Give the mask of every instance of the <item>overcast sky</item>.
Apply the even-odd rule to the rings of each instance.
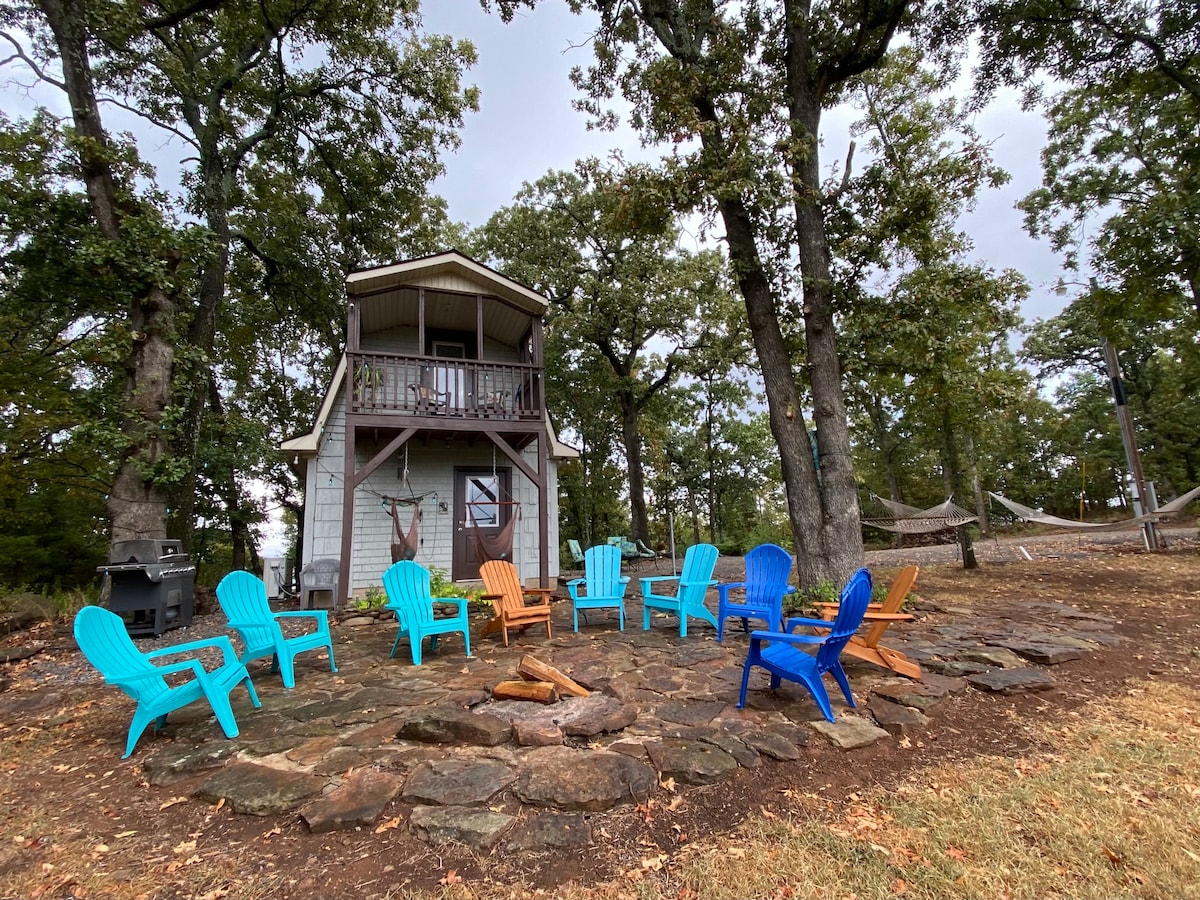
[[[478,226],[497,209],[508,204],[524,182],[533,181],[551,169],[569,169],[575,160],[589,155],[603,156],[616,147],[632,158],[641,154],[636,136],[629,131],[588,132],[585,117],[570,106],[577,94],[567,78],[571,67],[590,63],[590,20],[570,14],[565,3],[545,2],[532,11],[525,10],[506,26],[496,14],[484,14],[476,0],[441,0],[425,7],[425,25],[430,30],[472,40],[480,58],[466,79],[481,88],[480,111],[467,121],[460,150],[446,159],[447,173],[436,188],[448,201],[452,218]],[[1065,302],[1052,289],[1061,272],[1060,261],[1042,241],[1029,238],[1014,203],[1041,183],[1039,155],[1046,133],[1041,115],[1022,112],[1015,97],[1007,94],[977,118],[976,127],[984,139],[993,143],[994,160],[1012,175],[1011,183],[999,190],[987,192],[964,222],[975,243],[975,257],[997,270],[1014,267],[1028,278],[1033,291],[1022,312],[1027,320],[1055,315]],[[832,113],[825,115],[823,161],[827,171],[830,162],[844,160],[849,117]]]
[[[577,93],[567,78],[571,67],[589,64],[592,19],[569,13],[565,2],[543,2],[533,10],[523,10],[506,26],[495,13],[484,13],[477,0],[426,0],[423,15],[427,30],[471,40],[480,58],[465,79],[481,89],[480,111],[467,118],[459,150],[444,157],[447,171],[434,188],[447,199],[451,217],[477,227],[499,208],[510,203],[523,183],[533,181],[552,169],[569,169],[577,159],[592,155],[604,157],[615,148],[631,159],[650,158],[631,131],[588,131],[585,116],[571,108]],[[1044,142],[1044,125],[1040,115],[1023,112],[1013,96],[1005,96],[980,115],[975,125],[983,138],[992,143],[995,161],[1010,173],[1013,181],[1000,190],[986,192],[964,223],[975,244],[975,258],[996,269],[1015,268],[1027,277],[1033,292],[1022,311],[1027,321],[1057,314],[1065,301],[1052,290],[1061,272],[1059,259],[1040,241],[1026,235],[1015,202],[1040,184],[1039,152]],[[37,101],[49,105],[62,116],[69,112],[61,93],[45,87],[29,93],[13,81],[31,82],[25,74],[9,66],[0,85],[6,113],[27,116]],[[160,133],[142,142],[141,153],[159,166],[161,186],[171,191],[179,188],[174,163],[188,152],[178,140]],[[824,168],[845,158],[848,115],[827,112],[822,133]],[[139,120],[111,105],[103,111],[109,130],[147,132]]]

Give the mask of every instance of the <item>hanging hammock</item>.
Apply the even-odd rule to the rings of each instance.
[[[1071,520],[1051,515],[1008,499],[994,492],[989,492],[990,496],[1011,511],[1017,518],[1027,521],[1055,527],[1096,532],[1121,530],[1180,513],[1187,504],[1200,495],[1200,487],[1198,487],[1160,507],[1156,511],[1116,522],[1102,523],[1093,523]]]
[[[398,500],[392,497],[391,504],[391,514],[393,522],[393,533],[391,547],[391,557],[393,563],[405,560],[414,560],[419,546],[417,526],[421,516],[419,500],[411,504],[413,508],[413,516],[407,534],[402,533],[398,513]]]
[[[892,514],[885,517],[861,518],[862,524],[883,530],[901,534],[924,534],[955,528],[977,521],[977,516],[953,503],[951,498],[936,506],[924,510],[898,502],[888,500],[873,494],[873,498]]]
[[[516,524],[520,517],[520,504],[516,501],[489,500],[475,503],[467,502],[468,514],[476,541],[476,559],[481,563],[493,560],[511,560],[513,540]],[[506,523],[493,533],[482,531],[470,508],[477,505],[490,507],[500,505],[517,506],[517,515],[510,515]]]

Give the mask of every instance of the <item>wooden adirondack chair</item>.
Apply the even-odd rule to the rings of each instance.
[[[810,693],[826,719],[832,723],[835,719],[823,678],[826,673],[834,676],[850,706],[856,707],[848,681],[839,659],[862,619],[871,596],[871,579],[866,569],[859,569],[841,592],[839,611],[833,622],[799,617],[788,619],[783,632],[754,631],[744,668],[738,708],[744,708],[751,669],[755,665],[765,669],[771,674],[770,688],[775,691],[785,679],[802,684]],[[829,629],[827,635],[793,634],[792,629],[802,626]],[[818,645],[815,657],[798,648],[802,644]]]
[[[854,635],[843,652],[914,679],[920,680],[923,674],[918,664],[910,660],[900,651],[881,645],[880,642],[892,622],[913,620],[913,615],[898,611],[915,583],[919,572],[919,566],[911,565],[902,569],[892,584],[883,602],[869,605],[862,621],[870,625],[864,633]],[[822,603],[818,605],[822,619],[831,620],[838,615],[838,603]]]
[[[216,588],[217,599],[228,620],[228,627],[236,631],[245,646],[240,658],[243,663],[262,657],[273,656],[271,672],[280,671],[285,688],[294,688],[294,657],[300,653],[310,650],[324,648],[328,650],[331,672],[337,672],[326,610],[309,610],[272,613],[268,602],[264,583],[250,572],[234,571],[225,576]],[[294,619],[311,619],[315,625],[315,631],[288,638],[284,636],[280,622]]]
[[[617,609],[619,616],[619,629],[623,632],[625,621],[624,596],[630,577],[620,575],[621,559],[621,549],[611,545],[597,545],[584,552],[585,577],[568,581],[566,586],[572,600],[574,609],[574,631],[578,631],[579,613],[583,612],[586,625],[587,621],[586,609]],[[585,594],[580,594],[581,586],[585,588]]]
[[[468,620],[468,598],[449,598],[436,600],[432,597],[430,573],[426,568],[412,561],[398,561],[383,573],[382,582],[389,599],[384,608],[395,612],[399,623],[399,630],[389,656],[393,658],[402,636],[408,635],[413,665],[422,665],[422,643],[425,636],[430,636],[430,650],[436,649],[440,634],[459,632],[463,634],[467,657],[471,656]],[[434,617],[434,603],[457,604],[458,610],[456,616]]]
[[[784,595],[795,592],[795,587],[788,583],[792,566],[792,557],[782,548],[773,544],[762,544],[749,551],[745,558],[745,582],[718,585],[719,603],[717,616],[718,626],[717,642],[722,642],[725,619],[730,616],[741,617],[744,632],[748,632],[748,618],[764,620],[769,631],[782,626],[782,604]],[[741,590],[745,595],[740,603],[731,600],[730,593],[735,590]]]
[[[650,628],[650,609],[658,609],[673,613],[679,617],[681,638],[686,636],[688,616],[700,618],[717,627],[717,620],[704,604],[704,599],[709,588],[717,584],[712,575],[718,555],[717,547],[709,544],[694,544],[686,550],[680,576],[653,576],[640,578],[644,606],[643,623],[644,631]],[[653,594],[654,585],[668,581],[678,582],[675,596]]]
[[[89,606],[81,609],[74,621],[75,640],[89,662],[104,676],[105,682],[118,687],[137,702],[123,758],[128,758],[147,726],[153,721],[157,731],[166,725],[167,714],[202,699],[207,700],[226,736],[233,739],[239,732],[230,702],[230,693],[240,684],[244,684],[255,708],[261,704],[244,664],[238,660],[229,638],[224,636],[164,648],[146,653],[139,651],[133,642],[121,617],[101,607]],[[224,662],[215,669],[207,669],[195,655],[206,647],[220,649]],[[191,679],[172,686],[164,676],[190,674]],[[173,663],[158,664],[154,661],[167,656],[193,656]]]
[[[504,560],[490,560],[480,565],[480,574],[487,592],[482,598],[492,602],[495,615],[486,625],[480,635],[481,639],[498,630],[502,631],[504,647],[509,645],[509,628],[517,628],[522,632],[531,625],[540,622],[545,622],[547,639],[552,637],[550,620],[551,612],[549,598],[552,588],[525,588],[521,585],[517,569],[511,562]],[[526,595],[540,597],[537,602],[526,604]]]

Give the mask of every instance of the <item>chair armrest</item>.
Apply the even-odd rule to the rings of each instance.
[[[236,662],[237,657],[229,637],[224,635],[219,635],[214,637],[151,651],[145,654],[147,661],[181,653],[190,653],[197,650],[213,647],[221,649],[227,663]]]
[[[204,679],[207,673],[198,659],[191,659],[175,663],[160,666],[156,665],[153,671],[144,672],[105,678],[107,683],[118,686],[125,684],[133,684],[149,678],[158,679],[165,675],[183,672],[190,672],[198,679]]]
[[[565,584],[569,587],[576,586],[585,583],[585,578],[575,578],[577,579],[572,579]]]
[[[289,611],[273,613],[273,617],[277,619],[282,618],[300,618],[305,617],[312,618],[327,624],[328,616],[328,610],[304,610],[302,611]]]
[[[681,576],[648,576],[639,578],[640,583],[647,584],[652,582],[669,581],[678,581]]]
[[[482,594],[478,596],[480,600],[494,601],[495,600],[501,599],[505,596],[502,594]]]
[[[723,602],[727,602],[729,592],[736,589],[744,589],[747,585],[743,582],[727,583],[717,585],[720,599]]]
[[[885,613],[872,611],[868,610],[864,615],[864,621],[912,621],[916,619],[914,615],[906,613]]]
[[[534,594],[553,595],[555,588],[543,588],[539,587],[537,588],[523,588],[523,593],[528,594]]]
[[[765,641],[795,644],[823,644],[828,640],[828,636],[823,636],[763,631],[755,631],[750,634],[752,643]]]
[[[630,576],[621,576],[619,579],[619,583],[624,584],[628,584],[631,580]]]

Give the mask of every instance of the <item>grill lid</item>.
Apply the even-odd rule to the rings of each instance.
[[[169,560],[176,563],[187,563],[188,557],[182,551],[181,542],[173,539],[161,540],[141,539],[115,542],[110,549],[109,565],[136,564],[147,565]]]

